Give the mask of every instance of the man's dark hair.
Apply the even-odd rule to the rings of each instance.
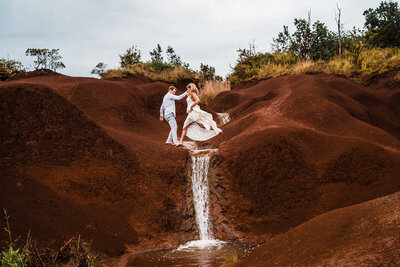
[[[173,90],[177,88],[174,86],[170,86],[169,89],[169,91],[172,91]]]

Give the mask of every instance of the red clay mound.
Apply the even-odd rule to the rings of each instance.
[[[22,84],[4,84],[0,87],[1,101],[1,134],[2,145],[0,150],[2,181],[0,192],[0,203],[12,217],[11,223],[14,236],[26,236],[29,230],[35,238],[41,241],[61,241],[80,233],[88,240],[92,239],[95,247],[110,253],[123,252],[126,243],[137,243],[137,235],[135,231],[120,214],[98,203],[94,206],[89,203],[74,203],[73,199],[106,197],[113,201],[123,198],[128,192],[129,178],[139,166],[137,159],[122,146],[110,138],[97,126],[72,105],[45,86]],[[6,233],[1,231],[2,240],[6,240]],[[96,170],[102,173],[103,179],[96,175]],[[80,183],[79,176],[85,176]],[[113,216],[119,220],[110,220]]]
[[[252,83],[218,95],[212,107],[217,111],[229,111],[234,120],[222,128],[224,132],[209,143],[219,148],[219,157],[216,165],[215,176],[218,181],[221,214],[226,218],[225,224],[232,226],[237,236],[245,241],[262,242],[276,235],[284,232],[316,216],[331,210],[359,203],[395,192],[400,190],[400,143],[398,139],[400,118],[392,96],[398,93],[399,89],[377,91],[354,83],[344,79],[322,75],[315,76],[303,75],[283,77]],[[216,236],[232,238],[232,233],[217,225]]]
[[[61,241],[79,232],[88,240],[93,239],[94,246],[110,254],[122,253],[128,245],[138,249],[175,246],[195,238],[193,211],[186,199],[187,190],[186,175],[187,152],[164,144],[169,130],[167,123],[159,121],[159,105],[169,85],[162,83],[149,83],[147,79],[132,78],[127,80],[109,81],[86,78],[76,78],[59,75],[52,75],[48,77],[37,77],[0,84],[1,100],[1,163],[2,183],[8,185],[1,188],[0,204],[13,216],[12,226],[16,233],[25,236],[30,228],[33,237],[41,241]],[[176,106],[179,113],[178,120],[182,124],[184,117],[184,101]],[[2,240],[7,237],[1,232]]]
[[[61,240],[79,232],[87,239],[92,239],[95,247],[113,255],[123,251],[126,245],[135,250],[176,246],[197,237],[190,186],[187,176],[189,158],[187,151],[163,144],[169,132],[168,123],[158,121],[160,103],[168,87],[166,83],[150,81],[140,77],[118,80],[100,80],[88,78],[75,78],[56,74],[46,77],[34,77],[27,79],[0,83],[1,171],[2,184],[0,202],[13,217],[12,226],[16,234],[25,235],[31,228],[33,237],[48,242]],[[400,190],[399,88],[372,90],[344,79],[321,75],[315,76],[300,75],[273,79],[245,84],[231,91],[220,94],[208,109],[214,112],[228,111],[234,120],[222,128],[224,133],[205,143],[219,148],[219,155],[212,160],[211,181],[212,215],[216,236],[225,239],[236,238],[251,242],[263,242],[330,210],[359,203]],[[185,100],[177,103],[178,125],[182,125],[185,115]]]
[[[391,195],[376,199],[360,204],[332,211],[317,217],[291,230],[268,241],[253,250],[250,256],[242,261],[227,266],[235,267],[250,266],[254,267],[275,266],[400,266],[400,192]]]

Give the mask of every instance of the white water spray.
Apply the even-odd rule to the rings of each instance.
[[[198,224],[200,240],[212,240],[212,229],[211,223],[209,219],[209,194],[208,179],[209,161],[210,157],[208,153],[204,154],[192,154],[192,185],[194,204],[197,226]]]
[[[229,113],[217,113],[218,117],[220,126],[222,126],[230,122],[231,120]]]
[[[196,150],[191,153],[192,165],[192,187],[196,221],[199,231],[200,240],[192,241],[179,247],[178,250],[194,248],[205,248],[211,246],[218,246],[225,243],[224,242],[213,238],[212,231],[212,226],[209,215],[209,198],[208,173],[209,169],[210,153],[217,151],[216,149],[207,149],[205,150]]]

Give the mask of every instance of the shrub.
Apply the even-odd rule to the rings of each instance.
[[[7,80],[12,78],[19,72],[23,70],[23,66],[21,62],[14,60],[7,59],[3,58],[0,58],[0,80]]]
[[[219,93],[230,90],[230,82],[228,81],[217,81],[207,80],[209,81],[205,81],[204,85],[201,88],[200,93],[200,97],[199,95],[202,104],[208,105]]]
[[[197,80],[201,77],[197,73],[191,70],[184,67],[177,67],[170,69],[165,70],[160,72],[161,71],[155,71],[150,63],[140,63],[131,68],[111,69],[104,72],[101,77],[105,79],[120,78],[125,78],[136,75],[141,75],[156,81],[163,81],[169,83],[176,83],[180,80]]]
[[[100,63],[99,62],[91,72],[91,74],[98,75],[101,77],[104,73],[107,66],[105,63],[101,62]]]
[[[3,208],[4,217],[6,221],[6,228],[3,229],[8,233],[9,238],[8,247],[7,251],[2,251],[1,255],[0,262],[3,266],[20,266],[22,267],[27,266],[28,262],[30,259],[28,250],[24,248],[25,249],[15,249],[15,243],[18,239],[17,240],[13,240],[11,231],[9,223],[9,218],[11,218],[7,215],[7,211]]]
[[[61,266],[92,267],[101,265],[97,255],[92,252],[91,243],[85,241],[80,238],[80,234],[78,237],[73,237],[68,241],[59,249],[52,250],[47,248],[40,253],[38,247],[36,246],[36,242],[33,242],[29,232],[24,248],[15,249],[15,244],[18,239],[14,240],[12,238],[7,212],[4,208],[3,210],[6,221],[6,226],[5,230],[9,236],[8,248],[0,253],[0,260],[1,266],[13,266],[17,267],[34,266]]]
[[[264,79],[287,75],[319,73],[326,73],[332,75],[338,75],[357,80],[362,80],[373,74],[395,73],[394,80],[398,79],[397,74],[400,69],[400,48],[373,48],[371,49],[364,49],[360,50],[356,61],[354,59],[354,53],[348,50],[344,51],[342,57],[337,56],[327,61],[314,61],[310,60],[296,61],[291,54],[284,55],[281,53],[277,53],[262,55],[255,57],[249,58],[244,62],[240,62],[235,66],[234,71],[228,78],[232,85],[235,86],[241,82],[253,79]]]

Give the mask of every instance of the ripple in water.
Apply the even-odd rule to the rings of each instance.
[[[219,266],[225,263],[233,262],[241,259],[249,255],[252,247],[244,244],[236,243],[228,243],[219,241],[213,245],[208,244],[202,247],[200,244],[192,244],[195,246],[182,246],[175,250],[154,251],[136,255],[132,255],[128,261],[128,266],[135,267],[156,267],[154,266],[163,267],[187,266],[210,267],[214,267]],[[205,241],[204,240],[191,241],[200,243]]]

